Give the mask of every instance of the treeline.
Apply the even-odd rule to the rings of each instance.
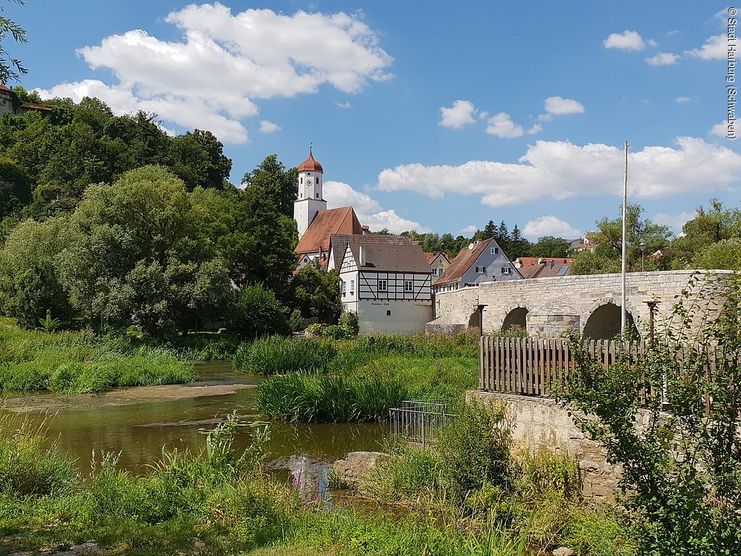
[[[52,114],[5,115],[0,122],[0,214],[3,218],[0,255],[0,311],[27,327],[91,327],[96,330],[123,330],[134,326],[132,332],[163,339],[188,330],[222,326],[245,338],[287,332],[303,318],[315,318],[331,323],[341,311],[336,276],[308,267],[292,280],[296,228],[292,216],[292,201],[296,194],[295,169],[287,169],[273,154],[246,176],[250,186],[240,190],[226,181],[232,165],[213,134],[196,130],[173,138],[164,133],[150,115],[116,116],[98,99],[84,99],[78,105],[68,100],[51,100]]]

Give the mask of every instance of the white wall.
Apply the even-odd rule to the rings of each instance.
[[[425,329],[425,324],[432,319],[432,305],[428,302],[417,302],[405,300],[393,301],[377,300],[361,300],[354,304],[357,308],[360,331],[360,335],[375,334],[410,334],[423,333]],[[386,313],[390,311],[390,316]]]

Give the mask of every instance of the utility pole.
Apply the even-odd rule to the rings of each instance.
[[[624,182],[622,212],[622,234],[621,257],[621,337],[625,339],[627,315],[626,272],[627,274],[627,209],[628,187],[628,159],[629,145],[627,140],[624,144]]]

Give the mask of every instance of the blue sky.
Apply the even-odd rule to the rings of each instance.
[[[120,113],[141,108],[159,113],[163,126],[174,133],[194,127],[214,130],[234,163],[233,182],[271,152],[292,166],[304,159],[310,141],[325,170],[326,196],[333,206],[353,204],[365,223],[398,231],[409,227],[455,234],[493,219],[526,228],[532,239],[546,233],[569,236],[592,229],[597,218],[618,215],[622,182],[621,150],[624,139],[632,143],[631,195],[651,217],[675,227],[713,196],[738,207],[741,182],[741,142],[723,137],[726,101],[727,4],[716,2],[411,2],[227,2],[208,4],[156,0],[117,2],[27,0],[26,6],[8,6],[5,11],[29,31],[29,44],[11,49],[31,69],[21,84],[51,96],[99,95]]]

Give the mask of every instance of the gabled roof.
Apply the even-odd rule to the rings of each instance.
[[[295,254],[329,252],[331,236],[338,234],[353,234],[362,235],[363,231],[360,223],[352,207],[343,207],[319,212],[314,218],[294,250]]]
[[[515,262],[516,267],[522,276],[526,279],[569,275],[571,268],[574,259],[570,258],[530,257],[519,257]]]
[[[441,256],[449,263],[450,263],[450,261],[446,254],[442,252],[425,252],[424,254],[429,264],[431,265],[435,260],[436,259]]]
[[[469,270],[494,240],[492,237],[488,239],[482,240],[462,249],[454,259],[435,283],[435,286],[456,282],[462,278],[465,273]],[[502,251],[502,255],[506,258],[506,254]],[[514,272],[519,272],[515,267]]]
[[[341,267],[342,261],[348,246],[355,261],[360,270],[418,273],[431,274],[431,269],[420,246],[409,238],[404,236],[386,235],[337,235],[332,238],[332,254],[337,268]],[[360,250],[362,246],[365,264],[361,265]]]

